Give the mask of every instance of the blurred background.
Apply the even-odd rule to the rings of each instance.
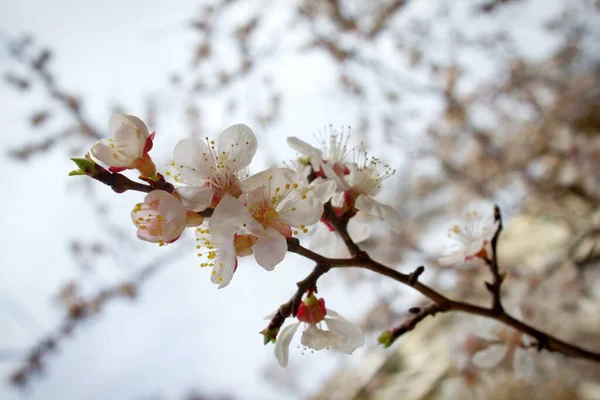
[[[152,156],[164,172],[178,140],[191,136],[215,136],[232,123],[246,122],[258,136],[259,148],[251,172],[297,157],[284,141],[290,135],[314,143],[329,126],[351,128],[353,146],[361,143],[398,171],[386,181],[379,199],[394,205],[406,221],[403,233],[394,234],[376,220],[365,247],[375,259],[406,273],[425,264],[424,281],[454,298],[488,305],[487,271],[475,264],[453,269],[439,267],[437,259],[445,245],[447,228],[472,208],[489,214],[495,202],[503,209],[506,227],[499,244],[500,266],[508,273],[503,295],[508,309],[535,326],[591,350],[600,352],[600,4],[592,0],[313,0],[127,1],[26,0],[0,3],[0,120],[2,124],[0,171],[4,181],[0,203],[0,399],[524,399],[600,399],[600,366],[520,347],[526,339],[507,328],[466,315],[442,315],[424,322],[387,351],[376,346],[378,334],[405,319],[408,308],[428,303],[411,290],[360,270],[336,270],[324,276],[318,289],[329,305],[367,332],[367,345],[349,357],[328,350],[314,353],[292,346],[288,369],[279,368],[271,346],[262,346],[263,318],[291,297],[298,281],[308,274],[312,264],[292,254],[270,274],[244,258],[227,290],[216,290],[196,258],[192,235],[161,249],[136,239],[129,213],[142,193],[116,194],[92,179],[66,176],[75,167],[68,157],[81,157],[97,139],[107,136],[108,119],[117,110],[141,117],[157,134]]]

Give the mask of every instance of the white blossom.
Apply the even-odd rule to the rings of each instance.
[[[253,219],[247,224],[248,232],[257,237],[255,248],[256,261],[267,270],[272,270],[278,263],[282,261],[287,251],[287,244],[286,239],[301,231],[305,234],[308,230],[307,226],[313,225],[319,221],[323,211],[323,207],[321,197],[304,194],[300,191],[299,177],[293,170],[286,168],[278,168],[271,171],[264,185],[260,186],[248,194],[246,198],[246,206]]]
[[[301,324],[305,327],[302,334],[301,341],[302,345],[315,350],[320,350],[332,347],[337,349],[347,354],[351,354],[358,348],[364,345],[364,336],[360,329],[334,311],[325,307],[325,303],[323,299],[318,299],[313,295],[302,302],[297,315],[299,322],[294,323],[284,328],[277,336],[274,353],[279,363],[282,367],[287,367],[289,356],[289,348],[291,341]],[[328,330],[322,329],[323,321]],[[306,310],[303,314],[302,310]]]
[[[342,175],[333,170],[329,164],[323,164],[323,169],[326,177],[337,181],[337,190],[341,192],[331,201],[336,205],[345,206],[352,205],[357,209],[387,222],[394,231],[400,231],[402,220],[398,213],[390,206],[376,201],[373,197],[380,192],[381,182],[393,175],[396,172],[377,158],[369,158],[364,150],[357,150],[355,154],[355,162],[347,165],[348,169],[348,174]]]
[[[153,132],[150,136],[147,126],[136,116],[118,113],[113,115],[109,121],[109,132],[113,138],[99,140],[91,149],[92,155],[98,160],[108,166],[111,171],[118,172],[127,169],[139,169],[143,176],[153,176],[156,171],[154,165],[148,156],[148,152],[152,147],[152,143],[154,136]]]
[[[172,174],[175,180],[186,185],[176,189],[186,207],[194,211],[201,211],[212,205],[214,207],[223,196],[228,193],[235,197],[239,197],[242,193],[240,182],[257,149],[257,143],[255,135],[249,127],[243,124],[229,126],[220,136],[217,143],[207,137],[203,140],[195,138],[189,138],[179,141],[174,150],[172,166],[179,172]]]
[[[440,264],[446,266],[457,264],[471,259],[479,255],[486,247],[490,242],[498,228],[499,222],[494,220],[492,216],[483,217],[476,212],[470,212],[466,214],[466,224],[463,226],[455,225],[449,230],[448,237],[452,240],[451,244],[446,247],[439,259]]]

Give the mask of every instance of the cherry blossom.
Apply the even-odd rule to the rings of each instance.
[[[322,164],[328,164],[335,173],[343,176],[349,172],[345,164],[345,159],[349,153],[348,146],[350,135],[346,135],[344,131],[337,131],[330,126],[325,134],[323,134],[320,140],[320,150],[296,137],[288,137],[287,142],[293,149],[310,158],[310,163],[318,177],[324,175],[322,168]]]
[[[315,295],[311,294],[301,302],[296,317],[300,321],[287,326],[278,334],[275,346],[275,356],[282,367],[287,367],[289,356],[289,346],[294,335],[303,322],[305,326],[301,339],[302,345],[315,350],[320,350],[331,347],[338,349],[347,354],[351,354],[364,344],[364,336],[360,329],[331,309],[327,309],[323,298],[318,299]],[[327,326],[328,330],[322,329],[322,321]]]
[[[401,231],[401,218],[395,210],[390,206],[377,201],[372,197],[379,193],[381,186],[381,182],[395,174],[395,171],[378,159],[373,157],[369,158],[365,151],[360,149],[355,152],[355,162],[351,164],[347,164],[348,173],[342,176],[328,164],[323,164],[322,167],[326,177],[337,181],[337,189],[341,193],[332,199],[332,203],[346,210],[350,210],[355,208],[387,222],[394,231]]]
[[[174,149],[172,166],[179,172],[171,174],[176,181],[186,185],[176,188],[176,190],[186,208],[196,211],[201,211],[210,206],[215,207],[223,196],[227,193],[237,198],[243,193],[239,183],[257,150],[257,141],[255,135],[249,127],[243,124],[238,124],[229,127],[221,133],[217,143],[207,137],[203,140],[195,138],[189,138],[179,141]]]
[[[110,118],[109,125],[109,131],[114,138],[104,139],[98,142],[92,147],[91,152],[94,157],[101,162],[109,166],[109,170],[113,172],[119,172],[128,169],[138,169],[143,176],[150,177],[154,177],[157,169],[147,153],[152,149],[155,133],[150,134],[146,125],[138,118],[132,115],[117,113]]]
[[[296,172],[288,168],[277,168],[271,172],[265,184],[255,189],[247,195],[246,205],[253,219],[247,225],[248,231],[258,238],[255,247],[255,254],[256,260],[264,269],[271,270],[282,261],[287,251],[287,244],[286,239],[301,231],[304,233],[308,232],[307,226],[313,225],[319,221],[323,211],[323,200],[318,196],[311,196],[301,192],[300,179]]]
[[[457,264],[478,257],[487,257],[487,252],[486,247],[490,242],[497,230],[499,222],[494,220],[492,216],[483,217],[476,212],[470,212],[466,214],[466,225],[463,226],[455,225],[449,230],[448,236],[452,242],[442,253],[439,259],[440,264],[446,266]]]
[[[178,239],[186,227],[186,211],[182,203],[175,197],[166,191],[160,190],[154,190],[146,195],[143,203],[137,203],[131,213],[132,220],[138,229],[137,234],[138,238],[150,242],[162,245],[173,242]]]

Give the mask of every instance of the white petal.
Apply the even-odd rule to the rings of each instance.
[[[249,233],[255,236],[259,237],[264,235],[264,229],[262,225],[257,221],[253,218],[247,225],[246,227]]]
[[[309,248],[322,256],[333,258],[349,258],[350,254],[342,239],[336,233],[329,230],[325,225],[319,224],[314,230],[310,241]]]
[[[402,228],[402,220],[400,216],[395,209],[388,205],[382,204],[380,202],[380,208],[383,218],[388,224],[395,232],[401,232]]]
[[[299,198],[295,201],[291,201],[278,211],[280,221],[292,226],[298,227],[302,225],[309,226],[313,225],[318,222],[322,215],[323,211],[323,203],[318,199],[308,195],[305,199]]]
[[[483,231],[482,235],[485,240],[490,240],[495,234],[497,230],[499,225],[499,221],[494,221],[494,220],[490,218],[489,220],[484,223]]]
[[[381,210],[380,203],[379,203],[370,197],[362,194],[357,197],[355,204],[356,208],[368,214],[376,217],[379,219],[383,220],[383,215]]]
[[[131,124],[141,131],[140,132],[146,139],[149,135],[149,131],[147,127],[143,121],[137,117],[130,115],[122,113],[117,113],[112,116],[109,121],[109,131],[113,136],[121,126]]]
[[[439,258],[438,261],[441,266],[449,266],[457,264],[465,261],[465,256],[464,247],[456,246],[452,246],[445,249]]]
[[[213,195],[213,189],[209,187],[205,186],[200,187],[190,186],[184,186],[176,189],[177,194],[178,193],[185,208],[197,212],[199,212],[204,210],[211,204]]]
[[[322,152],[309,144],[296,137],[288,137],[287,140],[288,145],[300,153],[304,155],[309,156],[312,158],[316,158],[319,163],[322,159]]]
[[[248,211],[241,200],[234,197],[227,193],[226,193],[220,201],[212,215],[209,225],[211,233],[224,235],[226,236],[235,234],[239,230],[241,226],[251,221],[252,219]]]
[[[181,202],[169,194],[169,197],[162,199],[159,205],[159,214],[164,217],[163,230],[163,240],[166,242],[170,242],[178,238],[182,234],[186,227],[186,211]]]
[[[325,203],[330,200],[332,196],[336,189],[337,185],[335,181],[331,180],[325,180],[321,178],[316,178],[311,184],[312,190],[310,193],[321,201],[321,203]]]
[[[220,136],[218,148],[220,158],[225,152],[228,162],[227,164],[231,172],[236,172],[248,166],[251,162],[257,150],[257,142],[256,137],[250,128],[244,124],[239,124],[228,127]]]
[[[219,284],[219,290],[229,284],[233,276],[236,262],[235,251],[232,234],[230,237],[219,240],[220,244],[218,248],[217,257],[215,257],[214,264],[211,275],[211,281],[216,284]]]
[[[276,265],[280,263],[284,258],[287,251],[287,242],[284,236],[279,233],[278,231],[271,227],[270,227],[265,230],[265,235],[258,238],[254,248],[255,257],[258,264],[268,271],[272,271]]]
[[[109,130],[114,136],[116,144],[133,157],[137,158],[142,156],[148,134],[148,130],[145,124],[138,118],[132,115],[120,114],[114,114],[109,121]]]
[[[251,192],[266,182],[272,174],[276,167],[272,167],[268,169],[246,178],[237,183],[244,193]]]
[[[346,180],[335,173],[335,172],[329,163],[321,163],[321,167],[326,177],[336,182],[337,186],[337,190],[343,191],[344,190],[350,189],[350,186]]]
[[[465,256],[470,257],[475,255],[480,252],[483,248],[485,243],[484,242],[483,238],[479,237],[477,238],[472,238],[472,240],[467,243],[464,249]]]
[[[208,146],[203,140],[196,138],[187,138],[179,141],[176,145],[173,152],[173,158],[176,168],[180,170],[185,181],[190,184],[196,186],[203,186],[207,177],[212,177],[215,166],[214,157]]]
[[[335,343],[337,339],[336,335],[329,331],[322,330],[318,328],[314,325],[310,325],[303,333],[301,339],[301,343],[306,346],[315,350],[321,350],[331,346]]]
[[[365,219],[367,218],[365,213],[359,211],[356,215],[349,220],[347,229],[350,236],[356,244],[366,240],[370,237],[372,229],[370,223]]]
[[[301,323],[297,322],[282,329],[277,336],[275,347],[275,355],[279,363],[282,367],[286,367],[288,363],[289,353],[289,347],[294,334],[295,334]]]
[[[327,316],[324,320],[331,332],[336,335],[337,339],[335,346],[343,352],[347,354],[352,354],[353,351],[364,345],[364,336],[361,330],[356,326],[338,314],[334,311],[327,309]]]
[[[91,151],[92,155],[98,160],[104,164],[110,167],[130,167],[133,163],[137,157],[131,157],[127,154],[120,151],[110,146],[108,139],[103,139],[92,146]]]

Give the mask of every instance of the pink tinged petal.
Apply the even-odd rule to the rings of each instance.
[[[214,175],[215,164],[214,157],[208,146],[203,140],[195,138],[181,139],[174,148],[173,157],[175,167],[181,171],[183,179],[188,183],[195,186],[203,186],[206,180]]]
[[[210,220],[209,226],[211,231],[215,234],[219,234],[227,236],[235,234],[243,225],[252,221],[252,219],[249,212],[241,200],[226,193],[221,200],[215,209]]]
[[[363,346],[365,341],[363,333],[358,327],[347,320],[334,311],[328,309],[327,316],[324,320],[328,328],[337,338],[335,345],[336,348],[347,354],[351,354],[358,348]]]
[[[202,211],[209,207],[212,201],[213,194],[214,192],[212,188],[205,186],[198,187],[194,186],[184,186],[178,188],[175,190],[179,195],[183,204],[186,209],[198,212]]]
[[[212,282],[219,285],[219,289],[223,288],[229,284],[233,278],[236,262],[233,234],[231,237],[217,240],[220,244],[218,248],[217,256],[214,261],[211,277]]]
[[[321,163],[321,167],[326,177],[336,182],[337,186],[337,190],[341,190],[341,191],[350,189],[350,186],[346,180],[338,175],[330,164],[326,163]]]
[[[301,339],[301,343],[305,346],[311,348],[315,350],[321,350],[328,347],[332,346],[336,342],[337,338],[332,332],[319,329],[314,325],[310,325],[303,333]]]
[[[276,167],[272,167],[270,168],[253,175],[238,182],[238,186],[241,188],[244,193],[248,193],[254,190],[265,183],[269,178],[273,172]]]
[[[318,163],[322,160],[322,152],[309,144],[296,137],[288,137],[287,140],[288,145],[300,153],[306,156],[310,156],[311,158],[315,158]]]
[[[301,323],[297,322],[282,329],[277,336],[274,353],[279,363],[282,367],[286,367],[288,363],[289,355],[289,348],[292,339],[297,330]]]
[[[224,152],[228,160],[227,164],[231,172],[236,172],[248,166],[251,162],[257,150],[257,142],[256,137],[250,128],[244,124],[239,124],[228,127],[219,137],[218,147],[219,157],[221,158]]]
[[[349,220],[348,227],[348,233],[355,243],[359,243],[364,241],[368,239],[371,234],[372,230],[371,225],[365,220],[365,214],[359,211],[356,215]]]
[[[94,157],[101,162],[110,167],[131,167],[135,159],[131,157],[127,154],[111,146],[112,142],[109,141],[109,139],[103,139],[98,142],[91,148],[91,152]]]
[[[257,263],[263,267],[266,271],[272,271],[276,265],[280,263],[284,258],[287,251],[287,242],[284,236],[279,233],[276,229],[270,227],[265,230],[265,235],[258,238],[254,248],[255,256]]]
[[[187,218],[186,211],[182,203],[171,195],[168,195],[171,197],[162,200],[159,205],[159,212],[165,219],[163,223],[163,240],[168,243],[172,242],[181,236],[186,227],[186,222]]]
[[[325,203],[330,200],[336,189],[337,185],[335,181],[331,180],[324,180],[321,178],[317,178],[311,184],[312,189],[311,194],[319,199],[321,203]]]
[[[285,205],[282,209],[278,211],[280,221],[288,225],[298,227],[302,225],[309,226],[316,224],[321,218],[323,211],[323,205],[319,199],[307,196],[305,199],[300,198],[296,201],[292,201]]]

